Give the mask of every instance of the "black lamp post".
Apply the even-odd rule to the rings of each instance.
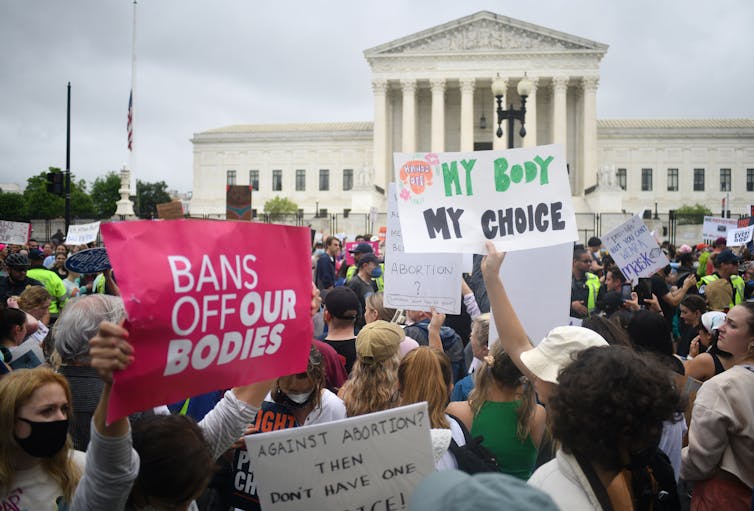
[[[512,103],[507,110],[503,110],[503,97],[506,91],[506,81],[499,77],[499,73],[492,84],[492,90],[497,102],[497,122],[498,128],[496,134],[499,139],[503,134],[502,124],[503,120],[508,120],[508,147],[513,149],[514,143],[514,136],[513,134],[514,122],[517,118],[521,124],[519,134],[522,138],[526,136],[525,122],[527,98],[533,87],[532,83],[526,76],[518,82],[517,90],[521,98],[521,109],[514,109]]]

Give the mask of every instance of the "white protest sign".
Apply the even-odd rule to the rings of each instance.
[[[754,225],[736,229],[729,229],[727,232],[727,246],[739,246],[744,245],[748,243],[752,240],[752,234],[754,231]]]
[[[604,245],[611,255],[627,281],[634,281],[641,277],[649,277],[660,269],[668,265],[669,261],[639,216],[633,216],[625,222],[601,237]]]
[[[70,225],[66,236],[65,245],[75,245],[84,244],[96,241],[100,225],[100,221],[90,223],[74,225]]]
[[[569,324],[573,243],[566,243],[554,246],[523,250],[507,253],[500,270],[500,275],[510,300],[527,334],[534,344],[538,344],[543,337],[553,328]],[[490,322],[489,345],[493,344],[499,335],[492,317]]]
[[[30,223],[15,222],[0,220],[0,243],[22,245],[24,245],[28,242],[30,230]]]
[[[563,150],[558,144],[531,148],[457,153],[394,153],[395,180],[398,186],[398,207],[406,252],[485,253],[484,242],[491,240],[499,250],[512,251],[570,242],[579,239]]]
[[[384,282],[384,303],[386,307],[400,309],[430,311],[433,305],[439,313],[460,314],[461,296],[461,282],[463,270],[463,258],[461,254],[408,254],[403,252],[404,243],[398,214],[395,183],[390,183],[388,190],[388,211],[386,241],[386,252]]]
[[[254,471],[261,506],[265,511],[280,510],[289,511],[318,509],[337,510],[371,510],[406,509],[409,497],[420,481],[434,469],[427,406],[425,402],[324,424],[294,428],[246,436],[245,440]]]
[[[723,237],[727,238],[727,233],[729,229],[737,229],[737,220],[719,217],[705,216],[703,224],[702,233],[703,240],[709,244],[718,238]]]

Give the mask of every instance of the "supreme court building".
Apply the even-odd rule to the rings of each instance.
[[[252,185],[252,208],[261,215],[264,202],[276,196],[289,197],[307,214],[386,211],[385,189],[392,178],[392,152],[466,151],[507,148],[507,132],[498,139],[492,82],[498,75],[506,81],[505,106],[522,104],[516,86],[526,76],[532,87],[526,105],[526,137],[518,137],[519,123],[515,122],[515,148],[557,143],[565,147],[574,206],[577,212],[640,212],[657,204],[662,212],[700,202],[718,213],[722,198],[729,194],[732,215],[744,214],[754,201],[754,123],[753,119],[691,120],[599,120],[596,116],[596,98],[599,90],[600,64],[609,47],[605,44],[484,11],[365,50],[364,55],[372,70],[374,122],[362,122],[224,126],[193,135],[194,181],[190,214],[224,218],[226,184]]]

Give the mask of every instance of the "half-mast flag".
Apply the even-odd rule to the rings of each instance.
[[[131,151],[133,143],[133,90],[131,89],[129,97],[128,109],[127,122],[127,126],[128,150]]]

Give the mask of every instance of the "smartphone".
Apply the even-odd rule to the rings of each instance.
[[[636,293],[637,292],[639,304],[641,306],[645,305],[645,299],[651,299],[652,295],[652,287],[651,278],[639,278],[638,283],[635,289]]]
[[[631,300],[632,287],[630,283],[623,283],[621,289],[621,295],[622,301],[627,301]]]

